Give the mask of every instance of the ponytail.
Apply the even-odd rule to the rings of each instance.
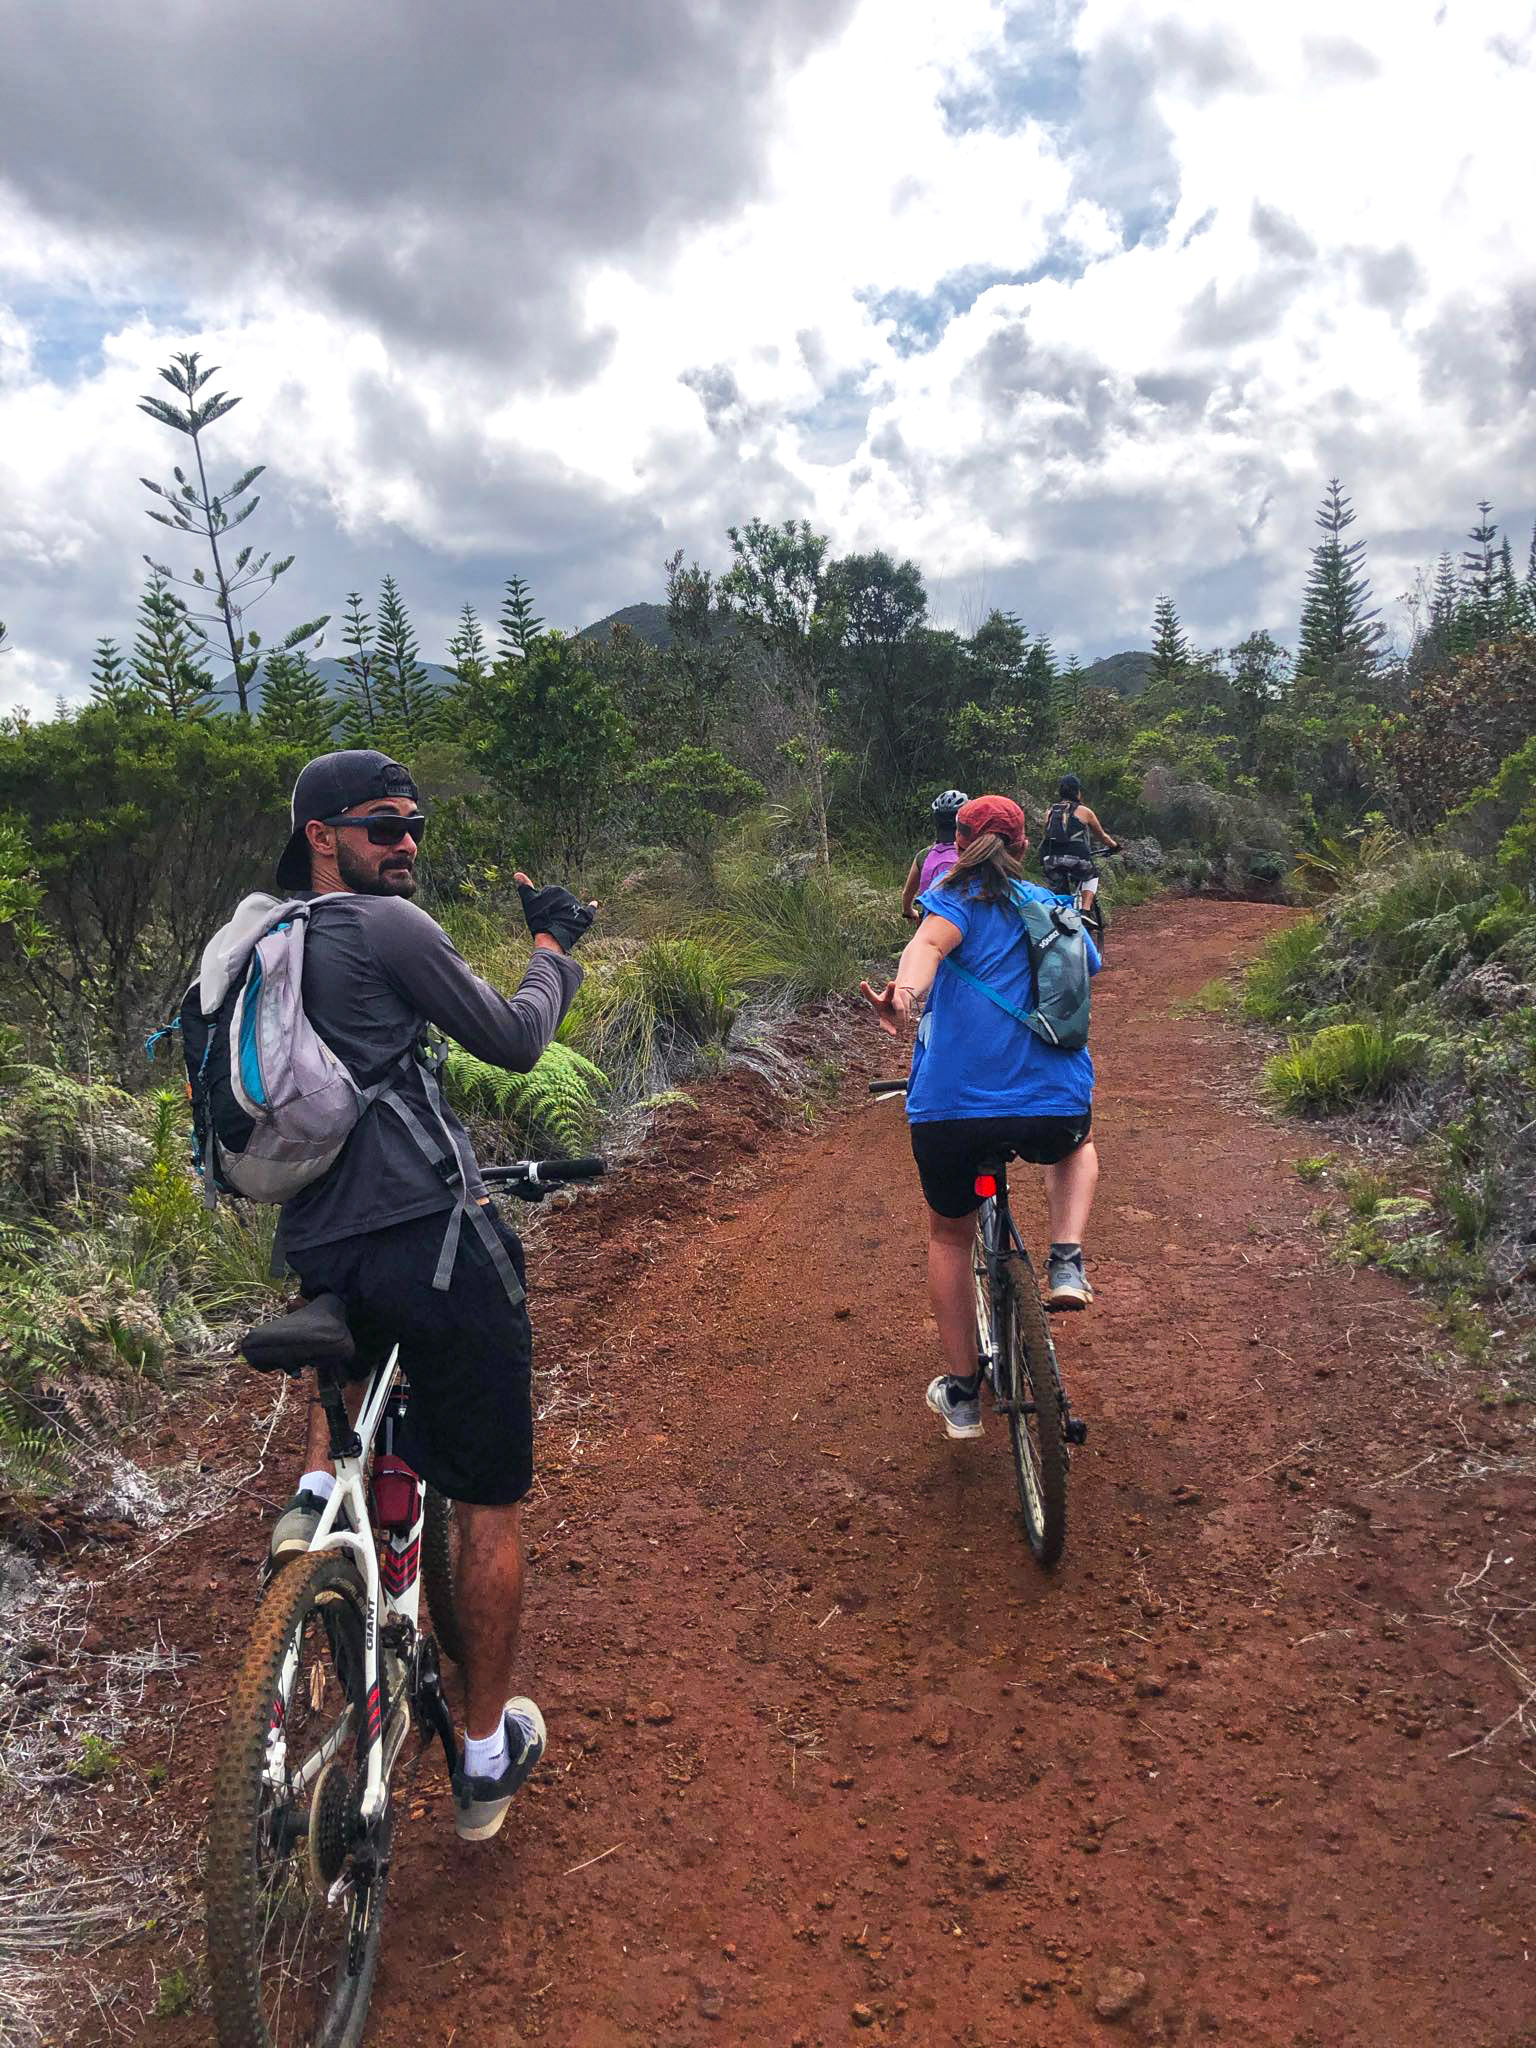
[[[955,863],[940,880],[937,886],[944,889],[965,887],[967,892],[984,902],[1005,905],[1011,901],[1011,886],[1024,875],[1022,861],[1009,850],[1008,843],[996,832],[978,834],[959,854]]]

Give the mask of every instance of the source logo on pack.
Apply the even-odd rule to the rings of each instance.
[[[268,1203],[283,1203],[330,1168],[362,1114],[389,1083],[365,1091],[309,1022],[302,1004],[304,945],[309,922],[320,902],[280,899],[260,893],[249,896],[204,951],[197,979],[183,998],[180,1025],[208,1206],[220,1189]]]

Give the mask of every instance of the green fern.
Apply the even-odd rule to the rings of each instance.
[[[512,1125],[517,1145],[551,1146],[562,1153],[574,1153],[593,1140],[600,1117],[599,1091],[607,1090],[607,1077],[595,1063],[569,1045],[558,1041],[550,1044],[530,1073],[515,1073],[480,1060],[459,1048],[451,1049],[442,1072],[450,1100],[461,1109],[493,1116]]]

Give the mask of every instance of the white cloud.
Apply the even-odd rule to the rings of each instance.
[[[201,346],[246,401],[217,431],[222,461],[270,463],[261,535],[299,553],[283,617],[339,607],[342,591],[394,567],[435,645],[466,594],[488,606],[513,568],[533,576],[544,612],[572,624],[657,590],[660,558],[675,544],[718,561],[729,520],[807,513],[843,547],[883,545],[918,558],[953,610],[981,589],[1088,654],[1144,639],[1154,596],[1170,588],[1202,642],[1292,624],[1322,480],[1337,469],[1355,496],[1379,597],[1393,599],[1419,561],[1455,539],[1485,492],[1522,537],[1536,436],[1536,266],[1526,232],[1533,38],[1525,0],[1443,10],[1428,0],[1241,10],[1230,0],[1049,0],[1011,9],[994,0],[862,0],[843,28],[785,59],[752,171],[719,206],[685,169],[645,173],[665,212],[670,181],[694,210],[664,238],[581,229],[538,286],[567,357],[527,344],[515,319],[463,342],[378,288],[341,290],[303,221],[250,272],[168,263],[134,227],[32,203],[0,235],[0,498],[6,514],[0,609],[29,665],[0,666],[0,700],[80,679],[97,633],[128,630],[141,551],[152,542],[134,478],[164,471],[175,450],[133,404],[173,346]],[[379,248],[407,274],[451,202],[442,162],[416,197],[409,249]],[[546,171],[550,188],[579,175],[591,133],[575,102]],[[470,276],[454,296],[476,318],[507,298]],[[530,186],[526,234],[563,216]],[[719,91],[719,121],[741,117],[733,89]],[[707,68],[666,88],[708,93]]]

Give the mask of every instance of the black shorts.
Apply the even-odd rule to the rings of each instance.
[[[462,1228],[449,1290],[434,1291],[432,1282],[449,1213],[442,1210],[374,1233],[292,1253],[291,1260],[306,1296],[332,1291],[342,1298],[358,1345],[358,1372],[370,1371],[397,1341],[411,1392],[399,1450],[420,1475],[450,1499],[474,1505],[506,1505],[520,1500],[533,1484],[532,1333],[525,1303],[514,1307],[482,1241],[466,1220]],[[492,1209],[488,1212],[521,1280],[524,1273],[523,1249],[515,1232]]]
[[[1012,1155],[1038,1165],[1058,1164],[1091,1136],[1092,1109],[1075,1116],[1010,1116],[917,1122],[909,1126],[912,1146],[926,1202],[938,1215],[957,1219],[972,1213],[979,1205],[973,1182],[984,1165]]]

